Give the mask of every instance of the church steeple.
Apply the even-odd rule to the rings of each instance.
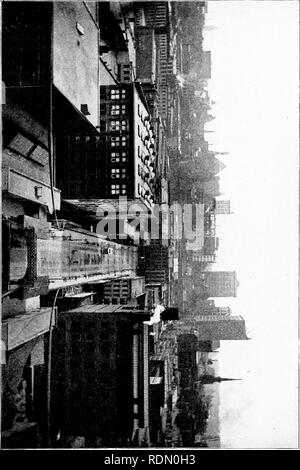
[[[241,380],[243,379],[228,378],[216,377],[212,375],[207,374],[202,376],[201,377],[199,381],[200,382],[203,384],[211,384],[217,382],[219,383],[223,381],[232,381]]]

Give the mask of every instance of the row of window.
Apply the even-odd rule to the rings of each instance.
[[[128,121],[126,120],[113,120],[108,123],[108,125],[109,131],[118,132],[126,132],[128,129]],[[105,120],[101,120],[100,123],[100,131],[102,132],[106,132],[106,129],[107,125]]]
[[[149,166],[150,163],[150,166],[154,167],[154,163],[153,165],[151,158],[149,154],[145,154],[145,153],[141,151],[140,146],[138,146],[138,156],[142,162],[148,166]]]
[[[127,145],[127,136],[111,136],[110,139],[110,143],[111,147],[126,147]]]
[[[117,179],[122,178],[122,179],[126,178],[127,175],[126,168],[121,168],[123,169],[117,168],[111,168],[111,178],[113,179]]]
[[[125,104],[112,104],[110,107],[109,112],[111,116],[113,116],[126,115],[127,111],[127,105]],[[102,115],[106,115],[107,107],[108,106],[104,103],[100,104],[100,114]]]
[[[153,196],[150,195],[150,191],[148,189],[144,189],[139,183],[138,185],[138,194],[144,197],[149,195],[152,200],[153,200]]]
[[[138,130],[137,128],[138,132],[138,136],[142,139],[144,139],[147,134],[144,134],[141,129],[139,125],[138,126]]]
[[[119,185],[121,184],[111,184],[111,194],[114,195],[121,195],[119,194],[126,195],[127,193],[127,185],[125,184]]]
[[[147,170],[145,171],[139,164],[138,167],[138,175],[142,177],[142,178],[146,178],[144,177],[148,178],[150,175],[150,174],[149,170]]]
[[[113,131],[121,131],[119,130],[126,131],[127,129],[127,124],[128,124],[127,120],[113,120],[111,121],[110,122],[110,130]]]
[[[126,114],[127,110],[127,106],[122,104],[123,105],[116,104],[111,106],[111,115],[122,115]]]
[[[141,121],[144,125],[146,128],[149,124],[149,117],[145,115],[145,117],[143,114],[140,107],[140,104],[138,104],[138,116],[139,116]],[[138,131],[140,137],[140,130],[138,126]]]
[[[99,142],[100,140],[100,136],[96,136],[82,135],[77,135],[79,136],[75,136],[75,139],[73,136],[69,136],[68,139],[71,140],[71,139],[76,141],[77,142],[82,142],[82,143],[90,141],[95,142]]]
[[[127,161],[127,152],[111,152],[111,162],[114,163],[121,163],[119,162],[126,163]]]
[[[141,149],[139,145],[138,146],[138,157],[142,159],[144,162],[144,159],[149,160],[150,158],[150,156],[149,155],[144,153]]]
[[[110,98],[113,100],[126,99],[126,90],[124,89],[112,89],[110,92]]]

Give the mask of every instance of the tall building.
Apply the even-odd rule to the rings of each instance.
[[[180,379],[182,387],[187,387],[191,385],[196,378],[197,372],[196,353],[198,349],[198,338],[193,334],[183,334],[178,335],[178,367],[181,375]]]
[[[135,28],[136,42],[136,73],[137,79],[143,83],[153,83],[157,80],[156,72],[157,65],[156,63],[157,59],[156,55],[157,53],[156,49],[155,36],[153,27],[149,26],[140,26]]]
[[[172,64],[170,58],[170,6],[169,2],[161,2],[144,2],[144,6],[146,25],[155,29],[155,37],[158,53],[159,85],[158,93],[159,95],[159,109],[161,118],[164,120],[168,120],[168,109],[170,94],[170,88],[168,78],[172,69]]]
[[[230,200],[216,200],[216,208],[215,210],[216,214],[229,214],[231,213],[230,208]]]
[[[203,283],[203,287],[208,297],[236,297],[238,282],[236,278],[236,272],[222,271],[206,271],[201,273]]]
[[[216,255],[214,254],[211,255],[203,254],[196,252],[197,253],[192,253],[192,260],[193,262],[208,263],[212,263],[216,261]]]
[[[71,436],[83,436],[87,447],[111,447],[128,445],[137,429],[145,429],[149,427],[149,372],[148,326],[143,324],[143,320],[149,320],[150,316],[137,306],[131,305],[119,305],[92,304],[61,312],[58,317],[58,326],[55,344],[56,361],[54,365],[53,378],[52,431],[54,435],[60,430],[63,445],[65,446]]]
[[[152,24],[152,26],[156,28],[165,27],[168,25],[169,19],[169,2],[164,2],[156,1],[154,2],[149,2],[144,5],[145,14],[147,23]]]
[[[95,136],[88,134],[61,136],[61,157],[57,165],[57,179],[63,189],[63,194],[66,199],[100,199],[119,198],[119,196],[126,196],[130,199],[138,199],[149,208],[153,205],[154,199],[155,151],[155,138],[145,100],[139,84],[124,84],[120,86],[101,86],[100,127],[101,136]],[[82,170],[85,165],[85,171]]]
[[[245,320],[240,316],[228,316],[228,317],[221,315],[220,316],[214,315],[204,315],[198,317],[194,325],[198,332],[198,339],[202,341],[225,340],[244,340],[248,339],[246,333]]]
[[[150,245],[140,248],[140,254],[139,258],[140,268],[140,272],[145,276],[145,280],[146,284],[152,284],[161,285],[162,293],[165,303],[167,301],[166,297],[167,293],[166,290],[169,279],[169,251],[168,246],[163,245],[160,240],[151,240]]]
[[[211,78],[211,51],[204,51],[202,52],[200,74],[200,79],[205,80],[207,80]]]
[[[219,239],[216,237],[210,236],[206,236],[204,239],[204,244],[202,250],[197,252],[192,253],[192,261],[195,262],[204,262],[211,263],[216,261],[216,252],[218,249],[219,243]]]
[[[158,54],[156,45],[154,29],[150,26],[136,26],[135,29],[136,51],[136,79],[141,82],[141,86],[148,105],[151,116],[157,115],[157,109],[158,89],[157,85],[158,77]]]

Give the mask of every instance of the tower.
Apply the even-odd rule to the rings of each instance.
[[[203,288],[207,297],[236,297],[236,293],[238,284],[236,277],[236,272],[224,271],[204,271],[201,275],[203,283]]]
[[[229,214],[231,213],[230,208],[230,200],[219,200],[217,201],[216,202],[216,214]]]
[[[200,380],[200,381],[202,384],[206,384],[219,383],[223,381],[233,381],[240,380],[242,379],[227,378],[217,377],[210,375],[203,375]]]

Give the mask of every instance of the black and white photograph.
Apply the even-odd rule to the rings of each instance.
[[[201,450],[297,450],[298,434],[299,92],[299,2],[295,0],[121,1],[1,1],[1,164],[2,263],[1,318],[1,450],[99,450],[99,465],[186,464],[197,466]]]

